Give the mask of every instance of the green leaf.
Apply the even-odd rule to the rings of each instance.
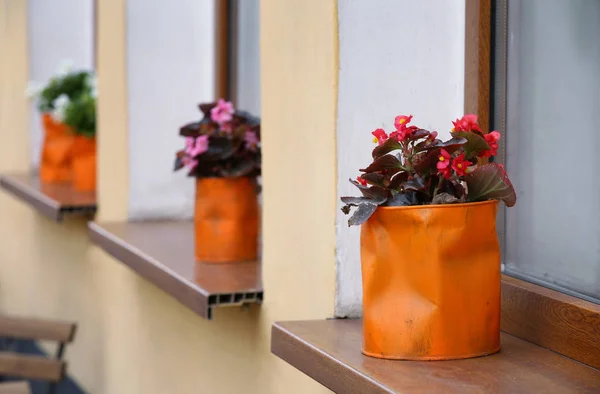
[[[484,151],[492,149],[487,142],[483,137],[478,134],[471,132],[462,132],[453,132],[451,133],[453,137],[463,138],[467,140],[464,146],[465,152],[465,157],[468,158],[479,155],[479,154]]]
[[[96,128],[96,99],[89,95],[85,94],[69,102],[69,103],[65,109],[65,115],[63,123],[67,125],[77,134],[92,138],[95,136]]]
[[[468,196],[468,201],[472,202],[490,199],[502,200],[508,208],[515,205],[517,197],[514,189],[503,167],[497,163],[489,163],[478,167],[471,173],[466,176],[465,180],[467,184]]]
[[[383,144],[378,146],[373,150],[372,155],[373,159],[376,159],[390,152],[401,149],[401,146],[399,142],[394,138],[390,138],[383,143]]]
[[[381,171],[387,169],[397,169],[402,168],[402,164],[398,158],[392,155],[387,154],[376,159],[368,167],[364,169],[360,169],[360,171],[368,173]]]

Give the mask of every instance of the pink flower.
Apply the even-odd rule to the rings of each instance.
[[[438,157],[438,162],[436,166],[438,170],[438,173],[443,175],[445,179],[449,179],[451,176],[451,166],[450,168],[451,160],[451,156],[446,150],[442,148]]]
[[[195,141],[196,140],[192,137],[186,137],[185,142],[186,147],[185,149],[186,153],[191,149],[193,149]]]
[[[252,131],[247,131],[245,134],[246,149],[253,151],[256,151],[259,143],[259,140],[256,134],[256,132]]]
[[[189,156],[193,158],[201,154],[206,152],[208,149],[208,139],[209,139],[208,135],[202,135],[196,138],[192,137],[186,137],[186,144],[185,153]]]
[[[383,129],[379,128],[372,132],[373,137],[374,135],[373,142],[378,144],[381,145],[389,138],[387,134]]]
[[[234,112],[233,104],[222,99],[219,99],[216,106],[211,109],[211,119],[215,122],[221,124],[232,120],[232,116]]]

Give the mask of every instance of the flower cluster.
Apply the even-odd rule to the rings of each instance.
[[[254,177],[260,175],[260,164],[261,160],[260,147],[260,120],[247,113],[235,110],[232,103],[221,99],[215,103],[201,104],[199,107],[204,116],[200,121],[187,124],[180,129],[180,135],[185,136],[185,148],[176,154],[175,169],[187,168],[190,176],[199,177]]]
[[[30,82],[25,93],[31,99],[37,99],[38,109],[42,112],[50,113],[54,119],[67,125],[77,134],[94,137],[96,129],[96,114],[97,80],[94,71],[74,71],[70,62],[64,62],[56,73],[45,86],[35,82]]]
[[[367,168],[360,170],[363,174],[351,181],[362,193],[362,197],[342,197],[342,201],[346,204],[342,209],[347,215],[353,206],[357,208],[349,221],[349,225],[363,224],[380,205],[393,206],[460,203],[495,199],[503,201],[508,207],[516,204],[516,193],[502,165],[496,163],[478,164],[488,158],[497,154],[500,135],[496,130],[484,135],[478,123],[476,115],[468,114],[453,122],[450,140],[444,142],[437,138],[439,133],[411,125],[412,116],[399,115],[395,119],[394,130],[388,134],[384,129],[377,129],[372,132],[373,140],[377,145],[372,154],[374,160]]]

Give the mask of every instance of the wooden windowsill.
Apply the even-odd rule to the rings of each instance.
[[[128,266],[140,275],[178,300],[201,316],[211,320],[213,307],[231,305],[240,305],[248,303],[262,303],[263,294],[259,262],[251,262],[224,264],[194,263],[194,230],[192,221],[143,221],[141,222],[99,223],[89,222],[89,232],[91,240],[111,255]]]
[[[76,215],[91,216],[97,211],[96,196],[94,192],[79,192],[75,190],[72,185],[68,183],[62,184],[42,184],[37,176],[25,174],[0,175],[0,187],[8,191],[18,198],[24,201],[49,218],[60,223],[65,215]]]
[[[360,352],[362,341],[362,321],[355,319],[342,320],[301,321],[275,323],[272,329],[272,352],[279,357],[336,393],[350,394],[355,393],[535,393],[600,393],[600,371],[503,332],[501,336],[501,351],[494,355],[466,360],[444,361],[400,361],[382,360],[365,356]]]

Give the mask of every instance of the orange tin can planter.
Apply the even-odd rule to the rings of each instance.
[[[226,263],[256,260],[258,252],[259,210],[255,178],[243,177],[236,178],[197,178],[196,184],[195,215],[194,219],[195,231],[195,257],[197,261],[209,263]]]
[[[72,177],[71,160],[71,150],[74,137],[68,126],[62,123],[55,121],[50,114],[44,113],[42,117],[44,132],[44,138],[42,148],[40,164],[40,178],[43,183],[61,183],[71,181]]]
[[[442,360],[467,358],[493,354],[500,349],[500,252],[496,229],[497,200],[474,203],[396,207],[379,207],[361,227],[361,258],[363,282],[363,354],[386,359],[424,360]]]
[[[96,142],[95,138],[89,138],[81,135],[77,135],[74,140],[71,153],[72,157],[73,181],[74,188],[78,191],[87,192],[91,192],[96,190],[97,164]]]

